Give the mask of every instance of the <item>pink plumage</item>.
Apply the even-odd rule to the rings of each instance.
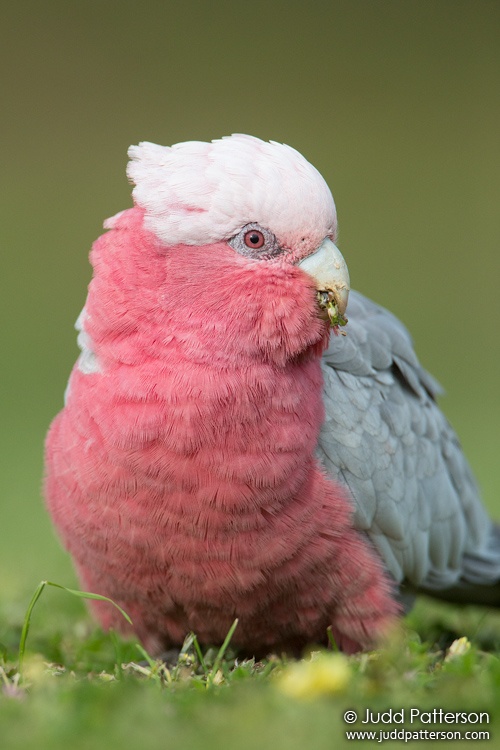
[[[91,256],[94,274],[80,323],[82,354],[71,375],[65,407],[53,422],[46,443],[46,499],[55,524],[75,562],[83,589],[111,597],[131,615],[136,633],[153,654],[180,643],[192,629],[203,643],[221,643],[236,616],[240,620],[232,642],[255,655],[282,648],[296,650],[312,642],[325,642],[328,625],[342,648],[350,651],[371,646],[392,620],[398,609],[380,559],[368,539],[354,528],[349,493],[325,473],[314,454],[324,413],[320,359],[329,337],[328,325],[319,314],[314,279],[298,265],[327,237],[336,237],[335,206],[321,177],[298,153],[286,147],[237,136],[210,144],[181,144],[176,150],[147,145],[147,159],[133,163],[130,173],[137,183],[136,206],[107,221],[108,231],[95,242]],[[272,232],[278,249],[255,258],[232,239],[249,224]],[[124,621],[112,606],[97,601],[91,606],[103,626],[124,630]],[[196,175],[196,189],[190,194],[189,175]],[[246,234],[243,243],[257,242]]]

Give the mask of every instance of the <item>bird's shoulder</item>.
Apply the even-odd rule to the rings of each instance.
[[[330,344],[323,357],[324,364],[334,369],[355,375],[377,377],[394,367],[398,369],[400,376],[409,388],[420,398],[434,397],[443,392],[437,380],[421,367],[415,352],[412,339],[406,327],[398,318],[386,309],[356,291],[351,291],[349,298],[348,315],[349,321],[345,336],[335,336],[331,338]]]

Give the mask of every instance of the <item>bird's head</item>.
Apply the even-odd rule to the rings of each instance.
[[[135,185],[133,195],[137,204],[146,210],[145,225],[166,245],[206,245],[224,240],[238,253],[253,261],[262,262],[279,260],[298,265],[315,280],[320,309],[330,302],[329,309],[335,306],[341,322],[346,309],[349,290],[349,277],[346,264],[335,243],[337,232],[337,220],[334,200],[326,183],[317,170],[299,153],[289,146],[273,142],[265,142],[251,136],[237,134],[210,142],[183,142],[167,148],[146,142],[129,148],[128,176]]]
[[[169,286],[162,296],[174,329],[196,325],[215,328],[225,326],[230,334],[247,337],[247,346],[276,352],[275,360],[289,357],[325,338],[325,320],[336,330],[343,325],[349,290],[349,277],[346,264],[336,245],[337,221],[334,201],[325,180],[306,159],[291,147],[245,135],[233,135],[210,142],[186,142],[167,147],[145,142],[129,149],[128,177],[134,184],[133,195],[136,206],[141,210],[142,225],[164,254],[164,267]],[[119,216],[106,222],[106,228],[124,227],[124,219]],[[140,268],[147,266],[144,257]]]

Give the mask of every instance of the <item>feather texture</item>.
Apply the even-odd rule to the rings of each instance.
[[[227,245],[182,248],[182,264],[176,248],[166,250],[143,224],[143,209],[136,208],[122,214],[109,232],[96,242],[92,253],[94,275],[80,325],[99,370],[76,366],[70,380],[66,407],[53,423],[47,441],[46,497],[54,520],[76,563],[84,588],[112,597],[131,614],[136,631],[153,653],[179,642],[193,629],[202,642],[221,642],[235,616],[241,620],[233,642],[256,654],[274,648],[298,649],[313,641],[324,641],[328,625],[346,651],[367,646],[387,627],[398,608],[391,595],[391,585],[370,543],[352,527],[350,502],[342,488],[330,482],[314,455],[323,414],[319,354],[327,341],[327,327],[317,314],[315,293],[309,277],[293,264],[250,263]],[[93,606],[104,626],[123,627],[113,609],[96,601]],[[141,289],[141,295],[129,295],[132,288]]]
[[[493,526],[480,500],[477,486],[456,436],[434,400],[442,388],[420,365],[415,355],[410,337],[403,325],[389,312],[357,293],[351,292],[349,304],[347,336],[333,338],[323,358],[325,417],[319,440],[318,453],[327,471],[338,481],[347,485],[356,508],[355,525],[369,535],[396,581],[431,591],[445,590],[472,581],[486,583],[500,580],[500,545],[492,545]]]
[[[46,441],[46,501],[55,524],[74,560],[84,588],[115,599],[132,617],[135,631],[153,654],[180,643],[191,629],[206,643],[221,643],[235,617],[240,618],[233,643],[256,655],[275,649],[299,650],[311,642],[325,642],[328,626],[341,647],[349,651],[372,646],[400,613],[395,583],[411,592],[420,589],[453,598],[500,604],[500,531],[489,521],[457,439],[436,404],[439,384],[419,365],[407,330],[390,313],[355,292],[349,297],[347,336],[331,335],[318,306],[316,282],[298,264],[337,234],[335,203],[322,177],[300,154],[286,146],[239,135],[209,143],[190,142],[167,148],[145,143],[130,149],[135,206],[105,221],[107,232],[94,243],[91,257],[94,273],[77,327],[81,354],[70,377],[64,409],[53,422]],[[122,618],[104,602],[90,604],[104,627],[124,628]],[[268,240],[273,252],[252,253]]]

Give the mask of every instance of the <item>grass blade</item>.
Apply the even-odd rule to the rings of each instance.
[[[152,658],[140,643],[136,643],[135,646],[136,648],[144,659],[148,664],[150,669],[154,668],[156,664],[156,660]]]
[[[337,644],[333,635],[331,626],[328,626],[327,631],[327,636],[329,644],[333,652],[339,653],[340,650]]]
[[[77,597],[94,600],[106,601],[114,606],[122,615],[131,626],[133,624],[131,618],[118,604],[108,597],[102,595],[71,589],[56,583],[48,581],[44,584],[61,589]]]
[[[227,649],[238,624],[238,618],[236,618],[227,634],[225,639],[217,654],[217,655],[207,682],[207,686],[212,684],[215,677],[220,667],[222,660]]]
[[[21,674],[22,672],[22,668],[25,652],[25,647],[30,625],[32,612],[35,605],[47,584],[47,581],[41,581],[36,589],[28,606],[25,616],[20,640],[18,656],[18,669]]]
[[[117,604],[111,599],[102,595],[71,589],[54,582],[46,581],[41,581],[37,587],[30,601],[25,615],[20,640],[18,655],[18,670],[21,675],[22,670],[27,638],[30,626],[32,613],[35,605],[46,586],[54,587],[81,598],[105,601],[113,605],[122,615],[131,626],[132,621],[128,614]]]
[[[196,654],[205,676],[208,674],[208,669],[205,662],[202,651],[197,638],[195,634],[193,634],[193,644]]]

